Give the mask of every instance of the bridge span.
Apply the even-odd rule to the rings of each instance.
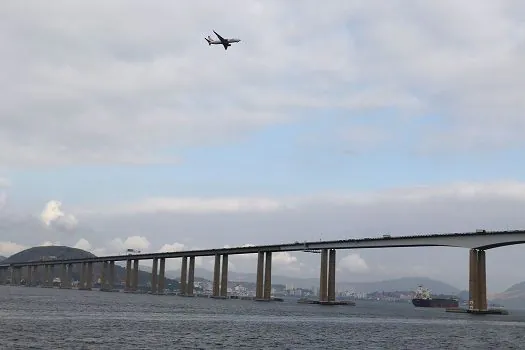
[[[485,251],[498,247],[525,243],[525,230],[505,231],[491,231],[479,230],[472,232],[401,236],[384,235],[376,238],[348,239],[344,240],[299,242],[280,244],[197,250],[155,253],[119,255],[80,259],[27,261],[8,264],[0,264],[0,283],[19,284],[24,281],[26,286],[36,286],[53,287],[52,281],[55,276],[54,267],[60,265],[61,288],[72,288],[72,273],[73,265],[78,265],[80,273],[79,289],[91,290],[93,285],[93,264],[101,264],[100,277],[102,290],[114,290],[115,276],[115,261],[126,261],[126,275],[124,291],[136,291],[138,286],[139,260],[153,260],[151,283],[151,294],[164,294],[165,286],[165,260],[169,258],[181,258],[180,294],[187,296],[194,296],[194,273],[196,257],[215,256],[212,297],[227,298],[228,255],[258,254],[255,300],[271,301],[271,277],[272,253],[300,251],[320,253],[320,274],[319,303],[324,304],[335,304],[335,284],[336,250],[382,248],[439,246],[469,248],[469,278],[470,310],[482,312],[487,310],[486,290]],[[39,267],[44,269],[39,274]]]

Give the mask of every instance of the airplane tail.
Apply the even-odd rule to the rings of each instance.
[[[211,46],[211,42],[212,40],[211,36],[207,36],[209,37],[205,38],[209,45]]]

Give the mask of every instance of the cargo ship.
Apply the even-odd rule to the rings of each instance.
[[[459,305],[459,299],[451,297],[449,298],[433,298],[429,289],[427,289],[420,285],[418,287],[412,300],[412,304],[416,307],[444,308],[457,308]]]

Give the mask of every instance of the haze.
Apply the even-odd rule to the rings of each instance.
[[[317,1],[198,1],[182,4],[171,1],[114,1],[76,2],[3,1],[0,13],[1,44],[0,110],[0,255],[8,256],[27,247],[44,244],[61,244],[83,248],[98,255],[121,253],[129,247],[146,252],[314,240],[393,235],[525,228],[524,114],[525,66],[525,3],[521,1],[449,1],[401,2],[333,0],[320,6]],[[468,250],[448,248],[408,248],[352,251],[338,251],[337,281],[369,281],[406,276],[423,276],[438,279],[463,289],[468,287]],[[500,291],[525,278],[525,247],[513,246],[487,252],[488,292]],[[318,277],[319,256],[311,254],[283,253],[274,257],[274,274]],[[239,37],[242,41],[227,50],[207,44],[204,38],[214,30],[226,37]],[[255,258],[231,257],[230,269],[255,273]],[[211,260],[200,259],[197,264],[211,269]],[[177,269],[180,261],[172,260],[166,268]]]

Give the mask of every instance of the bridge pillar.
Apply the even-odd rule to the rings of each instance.
[[[78,288],[79,289],[83,290],[86,288],[87,274],[87,263],[83,262],[81,263],[80,264],[80,282]]]
[[[115,287],[115,261],[110,261],[109,264],[109,274],[108,289],[111,291],[113,291]]]
[[[86,289],[88,290],[92,290],[93,282],[93,262],[88,262],[87,265],[86,284]]]
[[[267,250],[266,254],[265,265],[264,282],[263,299],[266,300],[271,300],[271,279],[272,257],[272,252]]]
[[[125,291],[129,291],[131,289],[132,271],[132,262],[129,258],[127,261],[126,259],[126,272],[125,287]]]
[[[186,295],[187,293],[187,283],[188,263],[188,259],[185,255],[183,258],[182,256],[181,267],[180,285],[179,290],[180,288],[180,294],[182,295]]]
[[[102,264],[100,271],[100,285],[99,289],[102,291],[106,290],[107,288],[107,278],[108,262],[106,261],[105,260]]]
[[[263,297],[263,284],[264,262],[264,252],[260,251],[258,253],[257,267],[256,288],[256,294],[255,299],[260,301]]]
[[[48,283],[48,287],[53,288],[53,281],[55,277],[55,268],[54,264],[50,264],[49,267],[49,274]]]
[[[220,271],[220,260],[221,256],[218,254],[216,254],[215,257],[214,269],[213,273],[212,292],[212,296],[214,297],[218,297],[219,295]]]
[[[478,284],[477,279],[478,275],[477,270],[477,249],[470,249],[469,254],[469,309],[474,310],[478,310],[478,295],[477,288]]]
[[[137,259],[136,258],[133,262],[133,266],[132,283],[131,290],[133,291],[137,291],[138,289],[138,278],[139,264],[139,260]]]
[[[227,254],[223,254],[222,263],[222,273],[221,277],[220,296],[223,297],[227,297],[228,277],[228,256]]]
[[[322,249],[321,252],[320,275],[319,301],[322,303],[328,301],[328,295],[327,291],[328,281],[327,271],[328,265],[328,249]]]
[[[159,271],[158,283],[157,294],[164,294],[165,290],[165,264],[166,260],[165,258],[161,258],[160,260]]]
[[[191,256],[190,259],[188,272],[188,276],[187,295],[189,296],[193,296],[194,294],[194,281],[195,261],[195,256]]]
[[[34,267],[33,265],[32,280],[32,285],[37,286],[39,283],[40,285],[40,276],[39,269],[37,265],[35,265]]]
[[[68,265],[67,263],[66,281],[66,288],[70,289],[72,288],[73,274],[73,269],[74,265],[70,263]]]
[[[32,267],[28,265],[29,266],[25,266],[26,273],[25,281],[25,285],[26,287],[30,287],[31,285],[31,279],[32,271]]]
[[[470,249],[469,254],[469,309],[476,311],[483,311],[487,310],[486,280],[486,265],[485,250]]]
[[[477,268],[478,276],[478,285],[477,289],[478,295],[478,306],[480,310],[487,310],[487,306],[486,279],[486,265],[485,250],[478,250],[478,270]]]
[[[336,292],[335,287],[335,283],[336,261],[336,250],[332,248],[329,252],[328,276],[328,301],[331,302],[335,302],[335,296]]]
[[[61,264],[61,275],[60,277],[61,281],[60,288],[63,289],[68,288],[70,287],[70,283],[68,283],[68,277],[67,268],[67,264],[63,263],[65,264]]]
[[[158,258],[154,258],[153,260],[151,276],[151,294],[156,294],[157,292],[157,283],[158,263]]]

